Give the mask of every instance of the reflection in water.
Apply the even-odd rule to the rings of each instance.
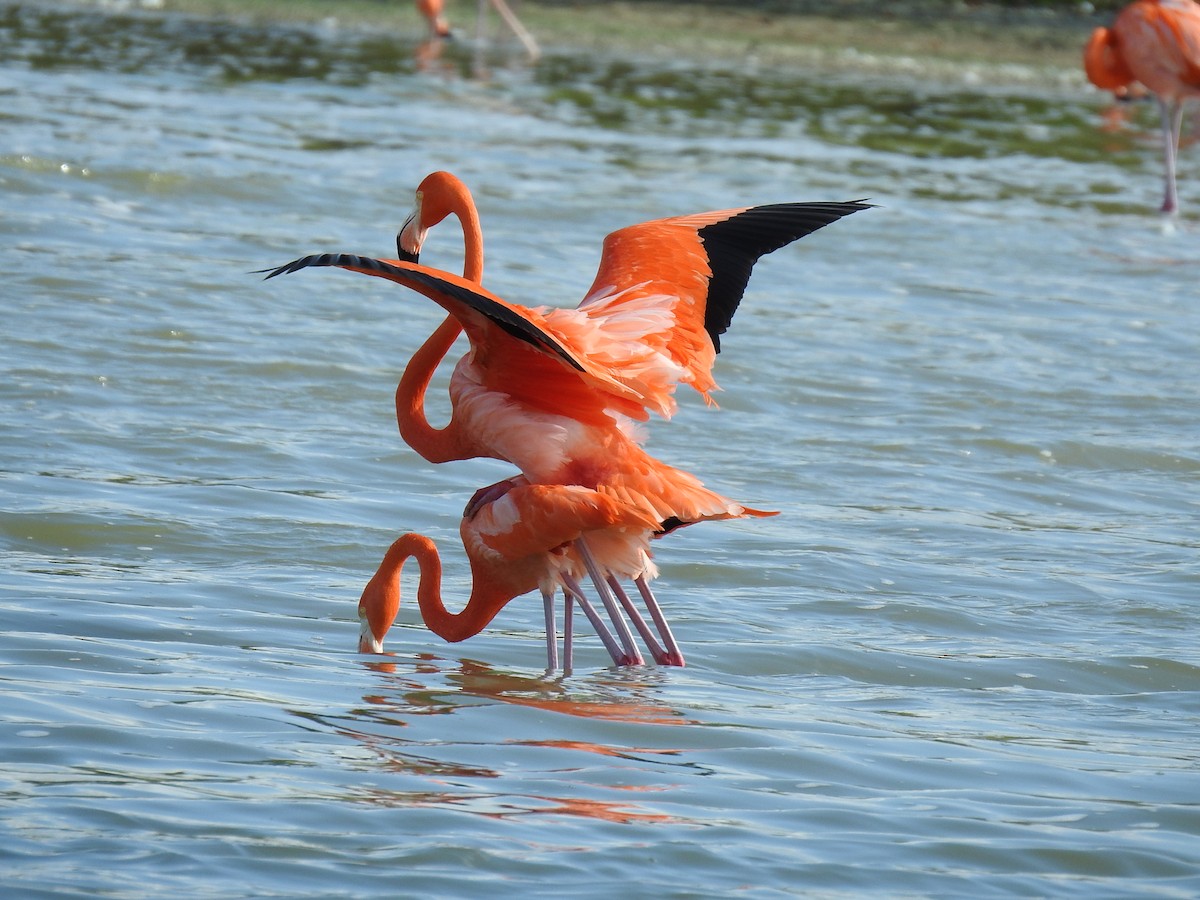
[[[641,811],[635,803],[584,798],[554,797],[538,795],[502,795],[481,794],[417,793],[394,793],[375,789],[364,791],[366,801],[375,805],[387,806],[451,808],[495,819],[501,819],[532,815],[568,815],[622,824],[639,823],[685,823],[689,820],[665,814]]]
[[[562,774],[585,772],[591,765],[574,760],[562,766],[561,754],[582,754],[627,761],[631,778],[659,758],[680,756],[683,751],[677,748],[623,746],[598,740],[543,738],[516,740],[458,729],[458,733],[473,733],[472,740],[446,741],[446,726],[439,726],[435,737],[424,740],[407,732],[422,716],[454,713],[464,717],[497,702],[605,722],[661,726],[696,724],[691,719],[653,699],[654,678],[641,678],[608,685],[590,684],[587,690],[570,689],[561,681],[502,672],[472,660],[457,660],[451,665],[430,654],[422,654],[411,667],[394,662],[365,661],[364,666],[379,675],[381,691],[364,696],[364,706],[351,714],[352,727],[344,720],[334,724],[335,730],[367,748],[385,772],[419,777],[426,787],[404,790],[375,787],[364,790],[358,798],[382,806],[448,807],[492,818],[545,814],[577,816],[618,823],[683,821],[676,816],[644,809],[630,793],[669,790],[657,768],[653,788],[637,784],[595,784],[585,778],[564,778]],[[553,764],[536,783],[550,782],[575,791],[571,794],[507,789],[513,754],[540,754],[549,750]],[[475,753],[481,745],[505,763],[495,767],[448,760],[447,751],[453,748]],[[463,790],[462,779],[491,781],[490,790]],[[620,800],[577,794],[622,791]]]
[[[663,725],[696,724],[678,712],[644,697],[655,685],[654,669],[643,673],[621,672],[626,678],[603,694],[587,694],[568,688],[563,680],[538,678],[499,671],[483,663],[465,659],[456,661],[456,670],[442,670],[439,658],[431,654],[420,654],[410,674],[405,674],[397,662],[364,661],[363,665],[385,677],[386,693],[364,696],[369,707],[363,711],[374,716],[380,709],[413,715],[452,712],[464,707],[463,697],[514,704],[585,718]],[[427,683],[433,678],[445,679],[446,687],[432,690]]]

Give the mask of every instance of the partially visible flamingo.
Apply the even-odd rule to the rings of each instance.
[[[464,248],[463,278],[477,284],[482,282],[484,261],[482,231],[478,212],[470,192],[464,183],[450,172],[438,171],[426,176],[415,191],[415,207],[398,232],[396,238],[398,259],[417,263],[429,230],[451,215],[458,219],[463,232]],[[437,367],[462,332],[458,319],[451,313],[414,354],[406,367],[395,393],[396,417],[401,436],[417,453],[431,463],[456,458],[450,448],[458,445],[455,436],[447,433],[451,426],[438,430],[429,424],[425,411],[425,395]]]
[[[406,560],[415,558],[421,571],[417,599],[425,624],[443,639],[454,643],[476,635],[515,597],[539,588],[547,604],[547,665],[552,669],[558,666],[556,631],[553,620],[553,596],[560,586],[583,608],[616,664],[638,664],[642,660],[628,639],[615,639],[578,586],[584,567],[600,564],[608,571],[636,574],[654,570],[648,552],[648,536],[657,524],[643,512],[604,493],[577,486],[532,484],[518,476],[477,491],[465,510],[459,530],[472,572],[472,594],[458,613],[448,611],[441,597],[441,561],[433,541],[422,535],[407,533],[391,544],[378,570],[364,590],[358,606],[361,626],[359,649],[364,652],[382,652],[383,640],[400,607],[400,573]],[[598,559],[592,560],[576,551],[584,534],[589,534]],[[568,620],[564,648],[565,666],[571,666],[572,630]]]
[[[1118,14],[1111,27],[1095,29],[1084,51],[1085,72],[1094,85],[1121,95],[1136,83],[1142,84],[1156,96],[1162,119],[1165,172],[1165,190],[1161,212],[1175,215],[1179,208],[1176,180],[1176,163],[1182,125],[1183,104],[1188,98],[1200,96],[1200,5],[1192,0],[1136,0]]]
[[[451,37],[451,31],[444,12],[444,0],[415,0],[417,10],[427,22],[429,29],[429,40],[436,40]]]
[[[491,5],[524,46],[531,60],[537,60],[540,56],[540,49],[531,33],[527,30],[505,0],[479,0],[477,23],[477,35],[482,37],[483,26],[487,13],[487,7]],[[427,22],[429,26],[429,40],[435,40],[452,37],[452,33],[444,11],[444,0],[416,0],[417,10]]]
[[[652,518],[659,534],[702,520],[766,515],[706,489],[696,477],[655,460],[641,448],[630,419],[646,419],[651,409],[669,418],[675,408],[674,385],[683,380],[707,397],[717,387],[710,374],[720,340],[740,302],[753,265],[760,257],[868,205],[857,201],[848,203],[793,203],[731,210],[665,219],[623,229],[607,237],[599,274],[578,310],[529,309],[504,302],[473,281],[401,260],[379,260],[348,254],[313,255],[276,268],[268,278],[312,266],[336,266],[383,277],[418,291],[443,306],[468,334],[472,349],[460,361],[451,382],[452,418],[444,429],[432,429],[424,419],[422,401],[429,377],[457,333],[446,321],[407,369],[396,399],[402,432],[408,416],[417,426],[415,447],[432,462],[486,456],[512,461],[530,482],[602,489]],[[643,572],[632,576],[667,646],[659,661],[682,665],[682,657]],[[605,602],[606,582],[630,611],[632,606],[619,590],[619,572],[590,567],[588,572]],[[408,223],[397,238],[401,254],[412,256],[404,244]],[[575,545],[586,559],[589,550],[581,535]],[[626,650],[637,653],[623,634]]]

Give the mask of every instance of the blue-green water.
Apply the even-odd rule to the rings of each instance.
[[[0,227],[5,247],[0,395],[1,883],[10,897],[449,896],[1194,896],[1200,893],[1200,528],[1198,218],[1163,232],[1152,110],[1133,109],[1121,130],[1105,131],[1103,99],[1085,91],[998,90],[569,59],[551,52],[537,69],[501,66],[476,81],[467,49],[451,49],[434,72],[417,72],[410,42],[345,34],[0,7]],[[406,605],[386,658],[357,655],[355,601],[391,539],[409,529],[432,535],[447,558],[446,592],[465,597],[469,583],[456,526],[470,492],[510,473],[492,460],[428,466],[396,435],[390,396],[405,361],[441,318],[431,304],[382,281],[322,270],[264,283],[250,272],[320,249],[388,255],[419,178],[443,167],[472,186],[484,220],[489,288],[520,303],[574,304],[590,283],[604,233],[652,217],[768,202],[869,197],[878,205],[763,260],[722,348],[718,411],[688,396],[676,421],[651,425],[650,450],[747,503],[782,510],[778,519],[696,526],[661,543],[659,592],[690,662],[687,669],[612,669],[595,638],[582,636],[573,673],[545,675],[539,599],[514,601],[487,632],[461,645],[441,643]],[[426,261],[458,269],[462,243],[449,225],[431,238]],[[1195,151],[1184,151],[1184,210],[1200,210]]]

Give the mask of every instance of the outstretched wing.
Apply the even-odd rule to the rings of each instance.
[[[313,267],[337,267],[385,278],[418,291],[453,313],[472,310],[510,335],[557,357],[577,371],[585,371],[585,366],[553,337],[532,320],[527,311],[490,294],[479,285],[446,272],[399,260],[383,260],[347,253],[326,253],[310,255],[268,271],[267,279]]]
[[[617,230],[605,239],[599,272],[577,312],[586,315],[587,325],[563,311],[548,312],[547,319],[561,335],[596,327],[594,338],[580,347],[594,362],[607,366],[647,401],[647,405],[668,417],[674,410],[673,387],[678,382],[687,383],[706,396],[717,387],[710,374],[721,340],[742,298],[753,267],[759,258],[870,205],[862,201],[775,204],[662,219]]]
[[[569,336],[561,335],[541,312],[506,302],[477,284],[447,272],[399,260],[382,260],[343,252],[310,255],[270,270],[264,270],[270,278],[312,267],[338,267],[390,280],[414,290],[436,302],[459,320],[471,343],[478,371],[487,379],[485,386],[505,393],[536,409],[569,414],[583,422],[608,421],[611,410],[645,419],[644,401],[635,389],[615,378],[606,366],[596,366]]]

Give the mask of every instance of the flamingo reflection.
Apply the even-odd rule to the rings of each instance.
[[[378,806],[453,809],[495,819],[537,815],[573,816],[621,824],[686,822],[680,817],[646,808],[636,795],[667,790],[671,785],[624,783],[602,785],[567,782],[573,790],[602,796],[559,796],[559,792],[502,790],[503,779],[512,777],[509,771],[449,759],[454,746],[440,737],[429,744],[410,737],[407,728],[421,715],[468,714],[471,708],[497,702],[596,720],[658,726],[693,724],[692,720],[644,695],[654,681],[624,681],[608,690],[597,688],[594,693],[569,690],[562,683],[500,671],[473,660],[460,660],[448,667],[445,661],[425,653],[415,665],[373,660],[363,662],[364,667],[379,675],[379,689],[363,697],[364,705],[336,726],[337,733],[353,739],[370,752],[384,772],[423,779],[419,790],[377,787],[356,791],[356,798]],[[494,741],[498,749],[524,747],[628,760],[631,778],[638,767],[682,755],[678,747],[622,746],[601,741],[550,738]],[[554,772],[581,767],[574,761],[545,771]],[[463,742],[463,746],[478,747],[478,738]]]

